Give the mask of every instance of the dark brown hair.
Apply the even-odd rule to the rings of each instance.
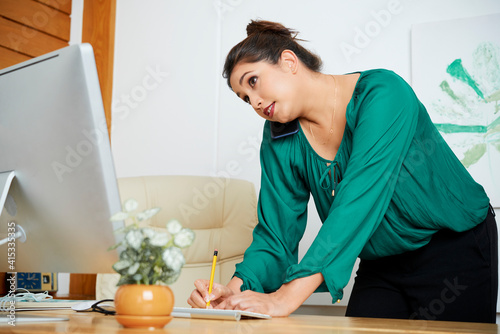
[[[293,51],[304,65],[311,70],[317,72],[321,71],[322,63],[320,58],[300,45],[297,38],[298,32],[288,28],[279,23],[259,20],[259,21],[252,20],[247,26],[247,37],[231,49],[226,58],[223,71],[223,77],[227,79],[228,86],[231,87],[230,82],[230,76],[235,66],[240,62],[245,62],[252,63],[262,61],[266,61],[272,64],[277,64],[284,50],[288,50]]]

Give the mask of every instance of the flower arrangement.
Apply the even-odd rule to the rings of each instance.
[[[123,234],[123,239],[109,249],[119,248],[120,253],[118,262],[113,265],[113,269],[122,276],[117,285],[132,284],[143,284],[147,285],[160,284],[171,284],[176,281],[185,262],[181,249],[191,245],[195,236],[194,232],[188,228],[183,228],[179,221],[173,219],[166,223],[167,232],[160,232],[148,227],[140,227],[139,223],[150,219],[159,212],[161,208],[154,208],[135,213],[139,205],[135,199],[129,199],[123,203],[123,211],[115,214],[109,220],[113,222],[131,220],[131,223],[114,232]]]

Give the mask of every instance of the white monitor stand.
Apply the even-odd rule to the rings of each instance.
[[[6,211],[11,215],[9,216],[15,217],[16,213],[16,206],[13,198],[9,196],[9,190],[12,183],[15,177],[15,171],[11,171],[9,172],[4,172],[0,173],[0,216],[5,206]],[[18,240],[24,243],[26,240],[26,234],[24,230],[21,225],[14,224],[15,231],[8,230],[8,233],[6,238],[0,240],[0,246],[10,241]]]

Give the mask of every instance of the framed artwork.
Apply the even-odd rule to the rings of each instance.
[[[421,24],[412,26],[412,85],[419,98],[426,107],[433,122],[459,159],[478,183],[484,187],[494,207],[500,208],[500,32],[500,13],[485,16]]]

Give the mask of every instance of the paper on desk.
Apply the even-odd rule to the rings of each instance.
[[[271,316],[264,314],[258,313],[239,310],[231,310],[211,309],[189,308],[178,307],[174,307],[171,315],[174,317],[195,318],[203,319],[226,320],[231,320],[238,321],[241,319],[270,319]]]
[[[33,323],[52,322],[67,321],[70,319],[66,317],[56,317],[37,315],[20,314],[16,314],[13,321],[10,317],[5,316],[1,316],[0,319],[0,327],[4,325],[7,326],[8,323],[10,327],[10,322],[17,323]]]
[[[71,300],[49,299],[51,300],[37,302],[33,301],[27,302],[15,302],[15,311],[37,311],[54,310],[71,309],[72,306],[85,301],[83,300]]]

